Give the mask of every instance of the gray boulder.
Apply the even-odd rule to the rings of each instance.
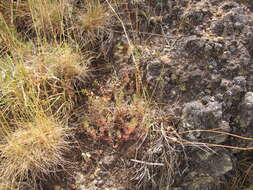
[[[207,130],[214,130],[219,129],[219,131],[229,132],[230,128],[229,123],[223,120],[222,119],[222,104],[217,102],[218,101],[213,101],[209,102],[205,105],[199,101],[195,101],[185,104],[185,105],[183,109],[182,120],[182,124],[181,131],[190,131],[185,133],[185,138],[186,138],[191,141],[199,142],[217,143],[221,143],[226,141],[227,137],[226,135],[222,135],[214,132],[207,132]]]

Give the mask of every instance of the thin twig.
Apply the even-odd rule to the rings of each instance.
[[[142,164],[154,166],[164,166],[164,164],[160,163],[155,163],[143,161],[132,159],[131,160],[131,161]]]
[[[221,131],[211,130],[198,129],[196,130],[192,130],[180,132],[177,134],[181,134],[195,132],[207,132],[220,134],[225,135],[231,136],[237,138],[238,138],[246,140],[251,140],[252,142],[253,138],[246,137],[230,133]]]
[[[113,7],[108,0],[105,0],[109,6],[120,22],[124,31],[128,44],[131,49],[131,53],[132,59],[134,63],[136,68],[135,67],[136,71],[136,90],[138,95],[140,92],[141,77],[140,75],[139,66],[137,62],[134,54],[132,50],[133,46],[131,41],[128,35],[125,25],[123,21],[120,17],[116,11]]]

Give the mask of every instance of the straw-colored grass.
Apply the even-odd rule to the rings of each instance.
[[[56,172],[60,168],[62,169],[67,162],[64,158],[64,154],[69,150],[68,136],[68,132],[63,124],[51,117],[49,117],[42,112],[37,110],[33,118],[29,121],[20,121],[16,123],[17,128],[14,132],[7,135],[1,141],[0,148],[0,181],[6,180],[12,183],[21,182],[25,180],[28,181],[35,182],[35,179],[42,178]]]
[[[11,106],[14,113],[20,110],[24,111],[27,106],[29,106],[29,102],[34,103],[34,98],[39,103],[48,107],[54,107],[55,111],[62,110],[66,113],[67,110],[72,109],[74,92],[73,86],[74,80],[82,80],[87,77],[89,60],[86,55],[82,55],[77,51],[76,51],[69,46],[64,44],[63,45],[45,44],[34,50],[34,53],[22,56],[18,61],[9,56],[4,57],[0,59],[0,71],[3,73],[0,76],[0,84],[2,92],[1,99],[1,103],[7,109]]]
[[[85,1],[85,3],[83,3],[82,8],[78,11],[76,20],[74,23],[73,28],[77,30],[85,40],[84,43],[92,43],[96,40],[99,39],[103,39],[103,35],[104,36],[108,33],[108,29],[111,27],[112,19],[112,14],[110,10],[106,4],[102,3],[98,0],[94,0],[92,1]]]
[[[56,37],[60,36],[64,34],[65,21],[69,15],[68,13],[68,9],[70,5],[67,0],[42,0],[10,1],[5,0],[0,2],[0,10],[5,18],[8,25],[11,25],[22,30],[22,32],[26,34],[27,32],[31,33],[36,34],[38,38],[43,37],[50,37],[56,39]]]

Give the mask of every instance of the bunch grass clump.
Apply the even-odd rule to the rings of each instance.
[[[0,98],[2,106],[7,110],[10,108],[12,113],[18,113],[18,111],[25,111],[26,108],[30,106],[30,102],[34,103],[34,99],[41,105],[52,108],[53,107],[55,111],[61,111],[66,112],[70,110],[73,105],[73,98],[75,94],[74,89],[74,81],[79,79],[83,80],[87,75],[89,60],[66,44],[58,45],[51,45],[47,44],[41,46],[28,54],[23,56],[17,60],[9,56],[2,57],[0,60],[0,67],[2,74],[0,77],[0,82],[2,93]]]
[[[69,45],[65,44],[57,44],[55,45],[47,44],[40,47],[38,52],[35,56],[31,56],[30,60],[28,60],[32,63],[30,68],[39,75],[43,76],[53,76],[63,80],[68,81],[72,80],[77,77],[81,77],[85,78],[87,75],[87,68],[90,60],[87,55],[84,55],[79,52],[77,48],[76,49],[76,50],[70,47]]]
[[[47,116],[44,112],[38,109],[33,111],[31,116],[33,117],[28,120],[24,119],[15,122],[16,128],[14,131],[9,131],[2,139],[0,145],[0,181],[7,181],[11,183],[20,183],[24,181],[35,182],[35,179],[39,179],[44,178],[52,173],[56,172],[58,168],[64,168],[64,166],[67,162],[63,155],[69,150],[69,144],[68,140],[69,132],[61,122],[51,116]]]
[[[50,35],[54,37],[61,35],[64,33],[64,14],[65,16],[67,9],[67,4],[68,3],[63,0],[29,0],[26,2],[30,12],[30,19],[32,19],[31,27],[35,29],[40,35],[46,36]]]
[[[68,12],[70,4],[65,0],[37,0],[15,1],[4,1],[6,0],[0,2],[0,10],[9,26],[11,25],[15,27],[25,34],[36,34],[36,37],[40,38],[43,37],[48,37],[56,39],[56,37],[60,37],[64,34],[65,26],[67,19],[68,15],[69,16]]]
[[[78,11],[77,16],[77,18],[74,24],[73,28],[78,31],[78,34],[82,36],[81,37],[85,39],[85,41],[83,40],[86,44],[90,43],[94,43],[98,40],[102,40],[106,34],[107,34],[112,23],[112,14],[110,10],[106,4],[102,3],[98,0],[94,0],[92,1],[86,1],[83,3],[82,8]]]

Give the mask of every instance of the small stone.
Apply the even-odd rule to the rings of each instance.
[[[101,161],[101,164],[104,166],[108,167],[112,165],[116,159],[116,155],[109,155],[105,156]]]
[[[57,185],[55,185],[54,188],[54,190],[61,190],[61,186]]]
[[[231,81],[226,79],[222,79],[220,85],[220,87],[225,88],[225,89],[231,86]]]
[[[96,182],[96,186],[101,186],[105,183],[104,182],[103,180],[99,180]]]
[[[165,55],[160,58],[162,62],[166,64],[170,63],[171,60],[168,55]]]

